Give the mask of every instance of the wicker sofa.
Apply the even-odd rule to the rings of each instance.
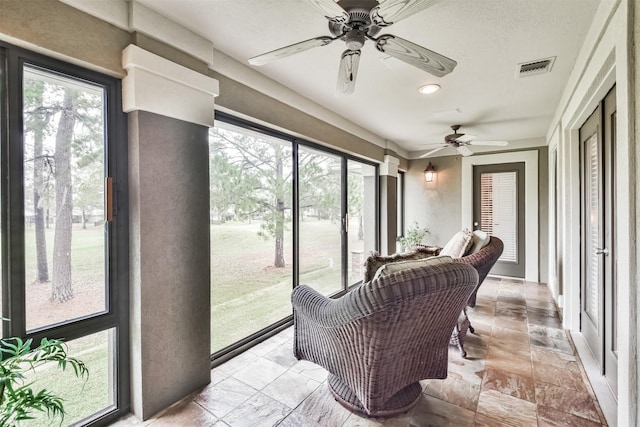
[[[297,358],[314,362],[329,371],[328,384],[330,391],[342,405],[355,412],[368,417],[381,417],[392,416],[406,411],[416,403],[421,394],[420,380],[430,378],[447,378],[448,346],[452,330],[461,311],[477,284],[478,274],[470,265],[448,262],[443,264],[406,269],[368,282],[337,299],[326,298],[309,287],[302,285],[294,289],[292,296],[294,315],[294,353]]]

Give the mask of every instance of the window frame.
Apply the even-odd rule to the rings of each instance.
[[[215,120],[262,134],[269,137],[278,138],[291,143],[293,176],[292,201],[293,275],[292,289],[298,286],[300,270],[299,262],[300,238],[300,223],[298,165],[300,147],[307,148],[339,157],[341,161],[341,216],[343,220],[341,227],[341,290],[328,296],[332,298],[337,298],[347,293],[349,289],[358,285],[348,283],[348,244],[344,218],[348,208],[347,203],[348,174],[347,165],[350,160],[375,167],[375,247],[379,252],[380,244],[379,164],[319,143],[308,140],[288,133],[220,110],[215,110]],[[211,355],[212,367],[218,366],[251,347],[282,331],[293,324],[293,315],[284,318],[222,349],[215,352]]]
[[[12,322],[2,322],[3,337],[17,336],[26,339],[32,338],[37,345],[43,338],[54,338],[69,341],[99,332],[114,330],[114,341],[109,344],[113,386],[114,404],[80,421],[80,425],[91,426],[106,425],[128,413],[130,408],[129,325],[129,235],[127,118],[122,109],[122,92],[120,79],[5,43],[0,41],[0,70],[4,68],[5,74],[1,75],[0,92],[2,107],[0,121],[2,128],[0,158],[2,174],[0,185],[1,202],[2,288],[2,316],[11,318]],[[24,190],[23,146],[23,75],[24,65],[104,87],[103,113],[105,118],[105,148],[104,161],[106,175],[113,178],[114,220],[107,225],[107,259],[105,277],[107,305],[104,312],[54,325],[49,325],[27,332],[26,327],[25,287]]]

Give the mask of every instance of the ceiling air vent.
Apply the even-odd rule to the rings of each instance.
[[[519,78],[529,76],[542,74],[550,72],[556,57],[552,57],[518,64],[517,68],[516,77]]]

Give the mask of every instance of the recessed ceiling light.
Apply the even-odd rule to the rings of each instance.
[[[419,93],[424,94],[430,94],[435,92],[439,90],[440,89],[440,85],[436,84],[428,84],[423,86],[422,86],[418,89]]]

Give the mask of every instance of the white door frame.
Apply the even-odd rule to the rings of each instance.
[[[461,228],[473,229],[473,166],[478,165],[499,164],[521,162],[525,162],[525,280],[539,282],[539,266],[538,205],[538,150],[531,150],[485,155],[476,155],[462,158],[462,188],[461,195],[462,221]]]

